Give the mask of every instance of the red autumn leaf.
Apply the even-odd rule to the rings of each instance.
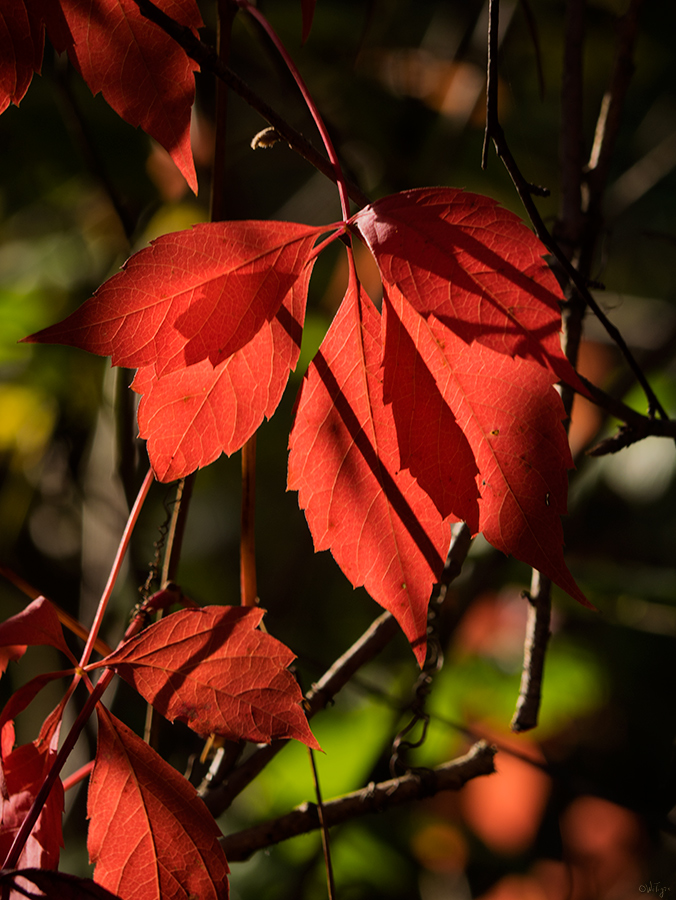
[[[11,645],[50,645],[62,651],[71,661],[76,662],[64,639],[62,628],[55,610],[51,603],[44,597],[40,596],[33,601],[21,612],[0,624],[0,647],[5,647]]]
[[[192,189],[197,193],[197,182],[190,143],[190,119],[195,90],[194,73],[199,67],[161,28],[143,16],[134,0],[60,0],[60,10],[49,0],[41,0],[50,38],[59,51],[67,51],[72,62],[81,73],[93,94],[101,93],[110,106],[128,123],[143,130],[165,147]],[[180,24],[195,31],[203,25],[195,0],[158,0],[157,5]]]
[[[396,340],[397,328],[405,330],[416,347],[471,448],[479,472],[468,471],[465,477],[474,478],[479,494],[479,529],[493,546],[538,569],[585,606],[589,604],[567,568],[563,558],[563,535],[560,516],[566,513],[567,471],[573,464],[562,419],[566,416],[558,393],[553,386],[555,376],[530,361],[501,354],[477,342],[467,344],[433,315],[424,320],[395,289],[387,295],[388,340]],[[393,392],[408,380],[407,373],[398,368],[396,378],[389,379]],[[396,357],[390,355],[386,346],[384,368],[396,364]]]
[[[101,355],[111,355],[113,365],[136,367],[153,366],[158,377],[208,359],[214,367],[250,342],[265,323],[271,321],[305,268],[314,242],[325,229],[286,222],[258,221],[203,223],[188,230],[162,236],[128,260],[123,271],[110,278],[97,292],[67,319],[24,340],[31,342],[54,342],[68,344]]]
[[[90,820],[88,843],[90,861],[95,864],[95,881],[124,900],[221,900],[228,897],[227,862],[218,841],[221,832],[191,784],[127,727],[99,704],[97,708],[99,728],[96,762],[91,778],[88,797],[88,815]]]
[[[204,737],[213,732],[230,738],[269,743],[274,738],[294,738],[319,750],[300,705],[302,698],[299,686],[287,668],[295,657],[289,649],[270,635],[256,629],[264,613],[258,608],[211,606],[199,609],[184,609],[164,618],[129,640],[97,665],[110,666],[171,722],[178,719]]]
[[[450,516],[466,522],[473,535],[479,531],[478,490],[476,480],[478,472],[472,449],[440,391],[413,339],[401,325],[386,299],[383,308],[385,359],[383,370],[383,393],[385,402],[392,405],[402,469],[407,469],[434,502],[442,516]]]
[[[30,892],[28,897],[38,897],[43,895],[61,900],[120,900],[118,895],[113,894],[91,880],[61,872],[41,870],[33,867],[19,870],[8,870],[0,872],[0,889],[5,887],[9,890],[16,889],[17,885]],[[11,895],[11,900],[16,900],[27,895],[16,890],[15,894]],[[37,895],[36,890],[43,893]]]
[[[295,368],[299,357],[308,285],[313,264],[309,264],[301,274],[270,323],[265,322],[251,341],[231,356],[214,367],[208,359],[158,378],[150,366],[138,370],[132,388],[143,395],[138,412],[139,436],[147,440],[148,456],[159,481],[171,481],[209,464],[223,452],[229,455],[241,448],[262,422],[263,417],[270,418],[276,409],[286,386],[290,371]]]
[[[29,811],[56,754],[59,722],[53,722],[51,728],[45,730],[38,741],[12,749],[14,738],[13,722],[8,721],[2,729],[2,755],[0,767],[0,858],[4,860],[22,823]],[[54,870],[58,866],[60,849],[63,845],[61,823],[64,793],[61,781],[57,779],[19,858],[18,867],[35,867]]]
[[[12,103],[18,106],[23,98],[31,82],[33,73],[40,71],[43,51],[43,27],[41,22],[37,19],[33,8],[26,4],[25,0],[13,0],[12,4],[4,4],[0,11],[0,114]]]
[[[580,391],[586,391],[562,351],[559,334],[562,325],[559,304],[563,299],[557,280],[542,258],[547,250],[519,218],[487,197],[451,188],[425,188],[388,196],[359,211],[352,220],[375,256],[385,287],[395,286],[421,315],[433,314],[467,343],[475,340],[499,353],[529,359],[548,369]]]
[[[363,585],[372,597],[395,616],[413,647],[420,665],[425,660],[427,609],[431,589],[440,574],[450,538],[450,527],[408,471],[401,470],[392,410],[383,403],[381,362],[380,316],[352,272],[346,296],[303,382],[290,442],[288,489],[299,490],[299,505],[304,509],[317,552],[328,548],[353,586]]]

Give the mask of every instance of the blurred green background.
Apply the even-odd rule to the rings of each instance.
[[[672,441],[653,438],[609,458],[589,458],[583,451],[617,426],[582,405],[575,410],[572,437],[576,460],[565,527],[568,565],[598,612],[589,612],[557,592],[540,725],[530,736],[510,737],[509,724],[518,692],[529,571],[477,540],[447,606],[469,606],[456,629],[441,616],[446,661],[432,688],[428,739],[409,761],[428,767],[451,758],[469,746],[468,728],[536,761],[528,764],[505,750],[498,755],[498,774],[450,795],[335,828],[331,840],[339,897],[436,900],[636,897],[650,881],[676,891],[674,734],[676,729],[676,457]],[[119,474],[119,445],[129,425],[130,394],[108,362],[65,347],[16,344],[19,339],[66,316],[148,239],[207,219],[215,92],[209,76],[199,75],[194,141],[201,193],[194,199],[163,151],[116,116],[47,45],[42,77],[36,77],[20,108],[9,108],[0,123],[0,562],[89,625],[126,519],[127,505]],[[483,135],[487,8],[481,0],[318,0],[312,34],[302,47],[299,0],[260,2],[303,74],[353,178],[371,198],[419,185],[449,185],[488,194],[521,215],[519,200],[492,149],[486,172],[480,166]],[[644,4],[633,76],[614,157],[594,275],[606,288],[597,298],[627,339],[671,416],[676,415],[676,57],[673,52],[676,6]],[[313,275],[302,359],[277,413],[259,432],[257,526],[259,591],[268,629],[297,653],[299,678],[306,688],[359,636],[380,611],[362,590],[353,591],[327,553],[316,555],[295,495],[285,493],[287,439],[299,380],[341,299],[345,273],[336,247],[321,257]],[[549,225],[559,212],[560,98],[565,4],[556,0],[502,1],[500,113],[510,146],[526,178],[552,191],[538,206]],[[411,652],[401,636],[312,725],[326,753],[317,760],[325,799],[387,777],[391,742],[406,720],[417,673]],[[228,217],[330,222],[340,217],[336,188],[284,145],[252,152],[249,141],[266,123],[234,95],[230,100],[225,203]],[[220,459],[197,477],[179,575],[184,592],[200,603],[238,604],[239,461],[235,457]],[[321,848],[317,834],[295,839],[232,867],[231,896],[267,900],[326,897]],[[218,823],[227,833],[273,816],[315,796],[305,747],[287,748]],[[233,30],[232,67],[293,124],[318,144],[311,121],[290,78],[255,28],[238,16]],[[589,0],[585,7],[584,112],[586,153],[613,64],[618,16],[628,7],[624,0]],[[104,638],[116,644],[143,584],[174,494],[172,486],[154,486],[105,625]],[[645,400],[596,322],[589,318],[580,366],[594,381],[645,413]],[[63,869],[86,873],[84,788],[68,792]],[[36,673],[61,665],[54,650],[37,647],[10,668],[0,684],[1,701]],[[30,741],[59,696],[58,683],[46,689],[17,723],[17,740]],[[185,728],[165,726],[162,748],[180,770],[201,745]],[[123,685],[109,699],[113,709],[140,730],[145,709]],[[1,618],[15,614],[28,601],[12,583],[0,579]],[[96,736],[90,733],[79,747],[71,771],[90,759]],[[204,0],[205,37],[213,42],[215,5]],[[133,230],[131,249],[110,198],[114,196]],[[140,444],[131,480],[139,484],[147,464]],[[373,268],[363,256],[363,281],[373,289]]]

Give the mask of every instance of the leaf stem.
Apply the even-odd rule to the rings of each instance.
[[[315,122],[334,170],[336,183],[338,187],[343,215],[343,219],[346,223],[350,219],[349,199],[347,187],[344,175],[332,141],[326,127],[298,69],[274,30],[263,14],[246,0],[236,0],[239,6],[255,19],[259,23],[275,46],[296,83]]]
[[[80,662],[80,667],[84,668],[88,663],[101,626],[106,609],[122,565],[132,533],[154,478],[153,471],[149,468],[128,518],[107,583],[102,594],[93,624],[90,631]]]
[[[240,556],[240,580],[241,606],[256,606],[258,602],[255,545],[255,505],[256,483],[256,435],[255,432],[242,448],[242,457],[241,461],[242,477]]]

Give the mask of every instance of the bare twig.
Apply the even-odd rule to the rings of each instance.
[[[399,627],[393,616],[387,612],[382,614],[352,646],[332,665],[322,677],[307,693],[305,699],[306,712],[309,718],[327,706],[338,692],[347,684],[360,667],[373,659],[398,633]],[[245,760],[229,774],[226,781],[222,781],[222,774],[219,770],[220,758],[217,754],[208,773],[199,789],[199,793],[214,816],[222,814],[239,794],[248,786],[283,747],[287,744],[289,740],[276,740],[268,745],[261,745]],[[444,590],[459,575],[471,543],[471,533],[466,525],[462,524],[455,529],[440,582]]]
[[[547,190],[527,182],[512,155],[499,122],[497,104],[497,89],[492,90],[491,85],[497,85],[497,53],[492,49],[491,34],[497,34],[499,10],[499,0],[490,0],[489,13],[489,46],[487,103],[485,145],[492,138],[498,156],[505,166],[537,235],[547,249],[557,260],[566,276],[574,287],[583,303],[593,311],[611,338],[616,343],[647,397],[651,416],[657,413],[664,419],[669,418],[619,331],[607,317],[590,292],[586,278],[572,264],[547,228],[533,200],[533,195],[547,196]]]
[[[551,608],[551,580],[536,570],[533,570],[530,595],[528,597],[529,604],[526,636],[524,646],[524,658],[520,690],[516,708],[511,724],[511,730],[519,733],[533,728],[537,725],[541,699],[541,690],[546,650],[550,634]]]
[[[494,764],[495,748],[481,740],[473,746],[465,756],[430,770],[407,775],[375,784],[323,804],[324,821],[327,827],[371,813],[383,811],[395,805],[432,796],[443,790],[459,790],[467,781],[478,776],[492,774],[495,770]],[[305,803],[290,813],[277,819],[220,839],[229,862],[240,861],[248,858],[253,852],[284,840],[320,828],[316,804]]]
[[[316,810],[319,827],[322,835],[322,846],[324,855],[327,878],[328,896],[329,900],[334,900],[335,896],[335,887],[330,849],[329,829],[324,812],[324,806],[314,754],[313,748],[307,747],[312,771],[316,797]]]
[[[225,83],[273,126],[283,139],[292,148],[329,179],[336,184],[337,177],[333,165],[316,148],[260,97],[233,71],[220,61],[214,49],[197,38],[190,28],[181,25],[161,10],[150,0],[135,0],[143,15],[159,26],[182,47],[189,57],[199,63],[202,70],[210,71]],[[360,206],[368,205],[369,200],[357,186],[348,181],[347,188],[350,198]]]

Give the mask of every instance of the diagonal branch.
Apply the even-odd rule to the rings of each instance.
[[[430,770],[424,770],[368,786],[363,789],[322,804],[323,818],[326,828],[371,813],[384,811],[393,806],[431,796],[445,790],[458,790],[470,779],[495,772],[494,759],[496,748],[483,741],[478,741],[465,756]],[[220,842],[230,862],[245,860],[254,852],[286,839],[318,829],[320,825],[317,804],[305,803],[288,814],[271,821],[222,838]]]
[[[273,126],[279,136],[312,165],[333,182],[337,182],[336,171],[330,161],[325,157],[301,134],[292,127],[232,70],[222,63],[214,49],[199,39],[190,28],[181,25],[161,10],[150,0],[135,0],[142,14],[161,28],[180,45],[189,57],[198,63],[203,71],[209,71],[225,83]],[[369,200],[358,187],[348,180],[346,184],[349,197],[361,207],[368,204]]]

